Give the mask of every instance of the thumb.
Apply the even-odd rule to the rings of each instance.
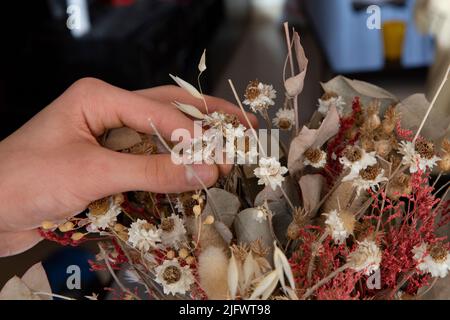
[[[161,154],[148,156],[142,155],[125,154],[103,149],[104,164],[107,170],[103,171],[103,177],[99,177],[105,182],[104,196],[120,192],[135,190],[139,190],[160,193],[176,193],[189,191],[202,188],[202,185],[209,186],[213,185],[218,180],[219,172],[217,165],[200,164],[196,165],[179,165],[174,163],[171,158],[170,154]]]
[[[35,245],[43,239],[35,228],[31,230],[12,232],[0,233],[0,243],[2,244],[0,247],[0,257],[5,257],[21,253],[29,249]]]

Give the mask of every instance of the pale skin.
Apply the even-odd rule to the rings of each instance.
[[[1,200],[0,221],[0,257],[12,255],[25,251],[42,240],[37,230],[43,221],[62,221],[83,211],[90,202],[112,194],[135,190],[142,190],[160,193],[174,193],[200,189],[201,185],[197,178],[188,172],[185,166],[174,164],[168,154],[150,155],[133,155],[111,151],[100,146],[96,139],[108,129],[126,126],[144,133],[153,133],[148,120],[150,118],[164,138],[170,139],[172,131],[179,128],[184,128],[193,132],[193,121],[171,104],[174,100],[197,106],[202,112],[206,111],[202,100],[193,97],[183,89],[173,86],[165,86],[131,92],[115,87],[97,79],[87,78],[76,82],[59,97],[11,135],[0,142],[0,196]],[[207,187],[213,185],[221,174],[226,174],[230,167],[203,164],[192,167]],[[210,112],[219,111],[237,114],[243,125],[247,124],[244,117],[236,106],[224,100],[207,96],[206,101]],[[252,124],[257,125],[255,116],[248,114]]]

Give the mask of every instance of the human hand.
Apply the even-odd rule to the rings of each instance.
[[[0,211],[0,257],[15,254],[26,250],[39,242],[41,238],[36,228],[44,221],[59,221],[81,212],[93,201],[109,195],[132,190],[141,190],[163,193],[181,192],[201,188],[200,182],[181,165],[174,165],[169,154],[145,156],[115,152],[100,146],[96,139],[108,129],[126,126],[144,133],[152,133],[148,121],[149,117],[164,137],[169,140],[173,129],[184,128],[193,133],[193,121],[170,104],[175,100],[197,106],[201,111],[205,112],[202,101],[191,96],[182,89],[174,86],[166,86],[132,92],[120,89],[99,80],[88,78],[78,81],[59,97],[19,129],[0,143],[0,196],[2,205]],[[191,166],[206,186],[211,186],[218,179],[219,169],[216,165],[201,164]],[[244,126],[246,122],[238,107],[221,99],[206,96],[209,112],[217,110],[237,114]],[[252,122],[256,126],[256,117],[249,115]]]

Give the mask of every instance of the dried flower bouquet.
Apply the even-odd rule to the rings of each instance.
[[[45,221],[40,232],[46,238],[68,246],[101,237],[97,259],[90,262],[92,270],[107,270],[118,283],[115,297],[123,299],[393,299],[418,298],[439,278],[446,277],[450,268],[449,242],[442,232],[450,220],[449,181],[444,179],[450,171],[449,110],[433,110],[435,99],[429,104],[423,95],[415,95],[401,102],[385,90],[366,83],[339,76],[322,85],[325,93],[318,101],[318,109],[307,126],[299,128],[299,110],[298,97],[302,90],[308,63],[297,33],[291,33],[285,24],[288,53],[284,72],[285,86],[284,100],[274,119],[269,118],[267,110],[275,105],[276,93],[272,86],[256,80],[249,83],[241,100],[230,80],[230,85],[243,112],[245,106],[265,119],[268,125],[292,133],[290,146],[281,146],[282,158],[270,157],[263,148],[243,148],[235,154],[236,158],[256,159],[257,165],[235,164],[230,174],[220,179],[214,187],[181,194],[156,194],[139,191],[115,195],[92,202],[84,213],[61,224]],[[171,150],[173,146],[163,140],[149,118],[156,135],[141,134],[127,128],[114,129],[101,138],[103,145],[116,151],[148,155]],[[181,110],[201,122],[203,129],[217,128],[228,142],[245,135],[261,146],[254,128],[244,126],[233,116],[217,112],[205,114],[182,102],[173,102]],[[16,277],[5,286],[0,295],[18,294],[12,288],[23,287],[21,298],[42,298],[52,296],[47,285],[38,290]],[[200,152],[188,152],[188,157],[214,163],[216,135],[204,135],[192,143],[201,145]],[[178,77],[172,77],[177,84],[199,99],[204,99],[201,91]],[[129,283],[123,283],[114,273],[125,268]],[[205,52],[198,65],[200,74],[206,69]],[[146,297],[138,297],[134,287],[145,287]],[[34,266],[36,275],[42,276],[43,269]]]

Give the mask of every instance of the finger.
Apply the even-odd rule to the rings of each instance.
[[[134,92],[155,100],[158,100],[164,103],[172,103],[175,101],[193,105],[203,112],[205,113],[206,109],[203,101],[191,95],[183,89],[176,86],[169,85],[140,90]],[[209,112],[220,111],[231,114],[237,115],[241,123],[247,127],[249,126],[241,110],[235,105],[223,99],[211,96],[204,95]],[[246,114],[250,121],[253,127],[258,127],[258,122],[257,117],[253,114],[248,112]]]
[[[1,242],[0,251],[0,257],[5,257],[15,255],[23,252],[29,249],[34,246],[38,243],[43,239],[35,228],[34,230],[20,231],[14,232],[0,233],[0,244]]]
[[[200,189],[204,185],[208,187],[212,185],[217,181],[219,174],[219,168],[215,165],[202,164],[196,165],[177,165],[172,160],[171,155],[167,154],[163,154],[148,156],[119,153],[102,149],[102,155],[104,164],[100,178],[104,183],[105,189],[101,191],[110,194],[133,190],[139,190],[162,193],[176,193]]]
[[[173,106],[154,100],[150,101],[141,95],[118,88],[96,79],[86,78],[78,81],[67,90],[64,96],[72,99],[78,102],[77,104],[90,130],[95,136],[99,136],[107,129],[125,126],[132,128],[140,132],[149,133],[153,133],[148,120],[150,118],[160,132],[166,139],[170,139],[172,132],[177,129],[184,128],[190,131],[193,136],[193,121]]]

